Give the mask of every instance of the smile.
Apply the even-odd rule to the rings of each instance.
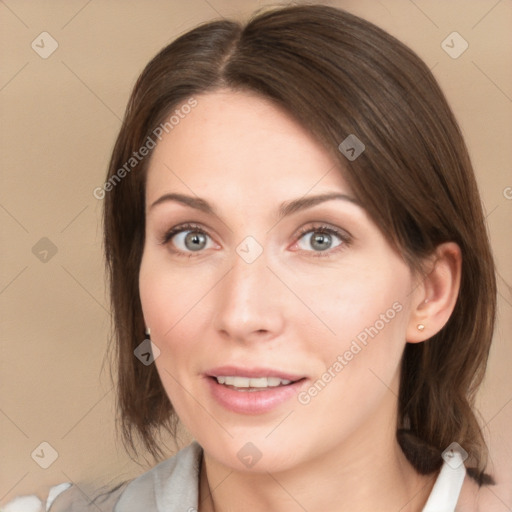
[[[216,379],[218,383],[240,391],[258,391],[264,389],[288,385],[292,383],[292,381],[287,379],[282,379],[275,377],[254,377],[232,376],[217,376]]]
[[[278,409],[283,405],[290,402],[300,391],[306,387],[309,379],[303,376],[286,372],[281,370],[262,367],[252,368],[228,365],[209,370],[204,376],[204,381],[207,386],[207,392],[215,402],[225,410],[238,414],[249,415],[256,415],[268,413]]]

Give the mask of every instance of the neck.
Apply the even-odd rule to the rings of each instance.
[[[224,466],[204,452],[200,481],[199,512],[233,512],[243,509],[255,512],[276,512],[285,510],[289,512],[318,512],[327,510],[339,512],[361,512],[365,511],[380,512],[395,510],[403,512],[420,512],[425,504],[435,482],[436,474],[425,476],[418,474],[406,459],[396,440],[396,416],[392,415],[384,422],[382,417],[366,427],[362,427],[349,438],[326,452],[297,466],[280,472],[240,472]]]

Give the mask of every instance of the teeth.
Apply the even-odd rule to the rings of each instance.
[[[251,378],[236,376],[218,376],[216,378],[219,384],[230,385],[239,388],[258,388],[277,387],[277,386],[290,384],[292,381],[284,379],[273,377],[268,377]]]

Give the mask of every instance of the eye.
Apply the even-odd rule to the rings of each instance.
[[[163,237],[161,243],[165,245],[169,245],[171,251],[179,256],[192,257],[196,255],[194,253],[199,252],[207,248],[206,246],[208,241],[209,236],[203,229],[196,225],[192,224],[186,224],[177,226],[166,232]]]
[[[338,229],[325,225],[319,225],[317,226],[308,226],[300,230],[297,244],[299,248],[307,252],[312,252],[314,257],[326,257],[332,255],[333,252],[337,252],[350,244],[351,239],[348,233]],[[306,244],[301,244],[302,239],[306,241]],[[315,250],[312,251],[307,247],[311,247]]]
[[[296,245],[302,250],[310,253],[315,257],[327,257],[343,249],[351,243],[351,237],[347,232],[327,225],[322,224],[315,226],[308,226],[300,230],[297,236],[298,240]],[[188,223],[171,228],[163,236],[161,242],[164,245],[168,245],[171,251],[178,256],[191,257],[198,256],[201,251],[212,247],[207,247],[208,241],[211,238],[206,231],[197,225]],[[305,244],[300,242],[306,240]],[[313,250],[309,250],[312,246]]]

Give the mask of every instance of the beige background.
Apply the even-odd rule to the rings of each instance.
[[[110,324],[102,263],[100,217],[102,202],[93,197],[92,190],[103,183],[107,164],[131,88],[144,65],[162,47],[197,23],[219,17],[242,17],[267,2],[218,0],[86,1],[46,1],[0,0],[1,40],[0,100],[2,116],[0,146],[2,181],[0,196],[2,251],[0,274],[1,333],[0,476],[0,503],[33,491],[44,495],[47,486],[66,481],[78,482],[84,489],[132,477],[148,468],[131,461],[114,438],[113,391],[107,368],[102,366]],[[512,259],[511,226],[512,186],[512,1],[433,1],[409,0],[345,1],[330,2],[374,22],[412,47],[427,63],[445,91],[465,134],[479,181],[499,274],[499,320],[486,381],[478,400],[491,444],[493,460],[502,483],[492,491],[497,510],[510,510],[512,481],[512,380],[511,373]],[[470,46],[457,60],[450,57],[440,45],[453,30],[459,32]],[[42,31],[47,31],[58,43],[58,49],[46,59],[41,58],[30,45]],[[40,468],[30,455],[45,440],[58,452],[58,459],[47,469]],[[45,236],[58,250],[43,263],[31,250]]]

